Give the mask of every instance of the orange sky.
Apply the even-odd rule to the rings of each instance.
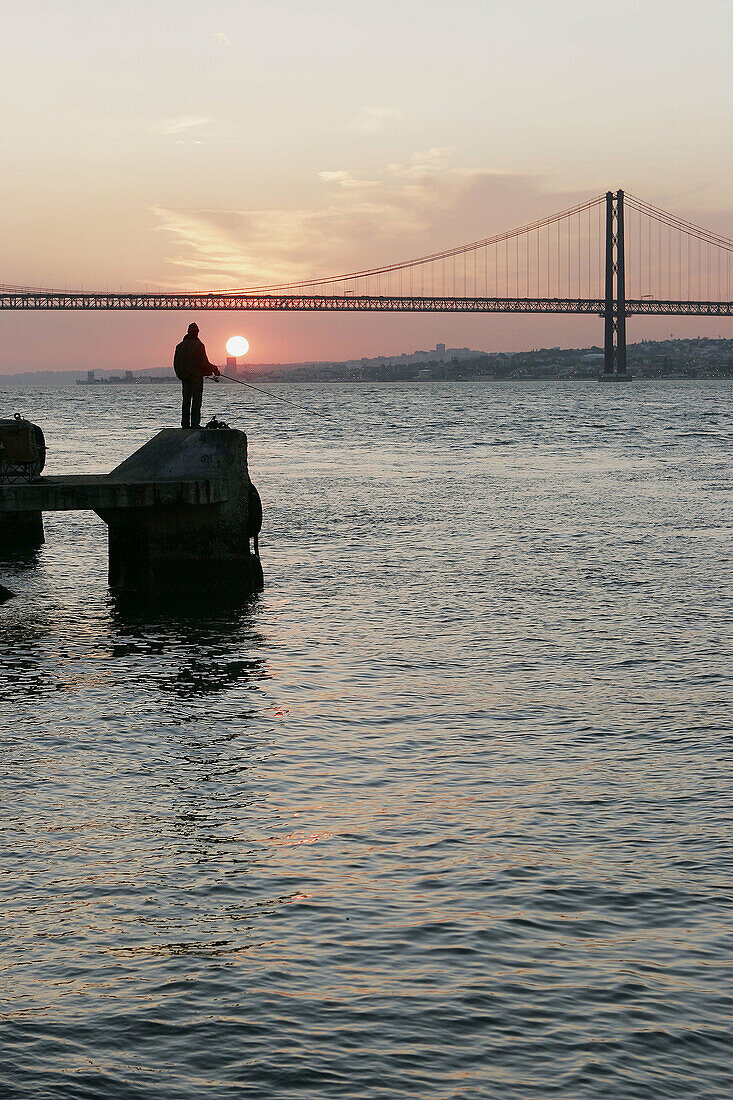
[[[732,8],[727,2],[524,0],[394,0],[369,4],[308,0],[195,3],[185,0],[94,4],[5,0],[4,14],[2,227],[3,283],[90,289],[210,289],[329,274],[397,261],[460,244],[548,215],[583,198],[620,187],[732,237],[733,207],[726,186],[730,170]],[[197,317],[212,358],[223,359],[225,337],[240,331],[250,339],[252,361],[305,361],[399,352],[442,342],[494,350],[601,343],[601,321],[567,318],[209,314]],[[172,314],[4,314],[0,371],[169,366],[171,350],[191,318]],[[668,319],[630,322],[628,339],[705,333],[733,336],[729,321],[697,323]]]

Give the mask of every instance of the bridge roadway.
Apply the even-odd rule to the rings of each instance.
[[[314,311],[337,312],[580,314],[604,316],[605,299],[420,296],[401,296],[201,293],[100,293],[9,290],[0,290],[0,310],[133,310],[224,311]],[[733,316],[733,302],[644,299],[626,299],[625,316],[644,315]]]

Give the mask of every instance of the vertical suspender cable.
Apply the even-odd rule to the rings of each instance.
[[[519,241],[517,235],[514,238],[515,245],[514,268],[514,296],[515,298],[519,296]]]
[[[551,237],[549,224],[546,228],[546,241],[547,263],[547,287],[546,294],[548,298],[551,296],[550,283],[551,285],[550,266],[550,243]]]
[[[663,259],[663,276],[665,283],[665,297],[667,300],[671,299],[670,281],[671,265],[671,259],[670,236],[669,226],[665,226],[666,256],[666,263]]]
[[[572,298],[572,219],[568,219],[568,284],[567,297]]]
[[[586,297],[591,298],[591,277],[592,255],[592,242],[591,219],[592,212],[589,206],[587,213],[587,246],[588,252],[587,275]]]
[[[582,267],[581,255],[582,241],[582,219],[579,215],[577,223],[577,232],[578,236],[577,245],[578,260],[577,277],[577,298],[580,298],[582,293],[581,283]]]
[[[636,273],[638,280],[638,297],[642,298],[642,286],[644,285],[642,279],[642,210],[636,210],[636,232],[638,236],[638,269]]]
[[[530,294],[529,281],[530,283],[530,234],[526,232],[525,237],[525,297],[529,298]]]
[[[598,291],[597,295],[600,299],[603,285],[603,269],[602,265],[603,261],[602,240],[603,207],[599,202],[598,207],[598,283],[597,285]]]

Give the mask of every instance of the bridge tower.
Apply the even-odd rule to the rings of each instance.
[[[604,377],[627,377],[626,362],[626,317],[624,231],[624,193],[620,189],[615,196],[612,192],[606,192],[606,246],[604,318],[605,322],[604,357]]]

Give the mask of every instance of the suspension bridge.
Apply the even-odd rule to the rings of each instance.
[[[604,318],[604,377],[626,378],[626,318],[637,315],[733,316],[731,293],[733,242],[619,190],[598,196],[536,222],[462,246],[399,263],[321,278],[212,292],[83,292],[0,285],[0,310],[160,310],[389,312],[400,313],[514,313],[595,315]]]

